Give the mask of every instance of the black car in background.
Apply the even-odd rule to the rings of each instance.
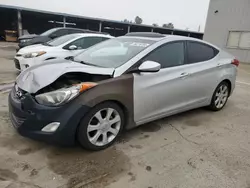
[[[19,38],[19,49],[24,47],[27,46],[31,45],[44,43],[61,36],[69,34],[78,33],[100,33],[98,32],[87,30],[75,28],[63,28],[59,27],[61,28],[55,28],[48,30],[43,33],[39,35],[33,35],[35,34],[29,35],[24,35],[20,37]]]

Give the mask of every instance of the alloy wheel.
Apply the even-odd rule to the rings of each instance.
[[[229,92],[227,85],[221,85],[217,91],[215,95],[215,104],[216,108],[220,109],[221,108],[224,106],[227,101],[228,96]]]
[[[96,112],[90,120],[87,127],[87,133],[88,139],[93,145],[98,146],[104,146],[108,144],[114,140],[117,136],[121,128],[121,119],[120,115],[115,109],[111,108],[100,109],[97,113]]]

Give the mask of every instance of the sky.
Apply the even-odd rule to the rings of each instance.
[[[78,15],[98,18],[102,18],[120,21],[125,19],[132,20],[137,16],[140,16],[143,20],[143,24],[152,25],[150,24],[156,23],[159,25],[170,22],[174,24],[175,28],[182,29],[186,29],[197,32],[200,24],[201,30],[199,31],[204,31],[209,3],[209,0],[41,0],[0,0],[0,4],[25,7],[29,8],[45,10],[49,11],[60,12]]]

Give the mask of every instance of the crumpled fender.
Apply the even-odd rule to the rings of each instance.
[[[18,87],[25,91],[29,92],[30,93],[35,93],[39,90],[49,85],[59,78],[61,76],[67,73],[74,72],[79,72],[91,74],[106,75],[112,75],[115,69],[113,68],[105,68],[86,65],[79,63],[67,60],[57,59],[59,60],[49,60],[52,62],[47,62],[46,64],[42,64],[34,66],[31,67],[22,72],[17,78],[16,82]]]

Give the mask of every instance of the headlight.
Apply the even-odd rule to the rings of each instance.
[[[81,93],[82,92],[87,90],[97,85],[96,83],[86,82],[67,88],[65,88],[50,92],[46,93],[40,94],[36,96],[35,97],[38,103],[48,106],[58,106],[67,102],[71,100]]]
[[[45,51],[39,51],[41,52],[36,52],[25,54],[22,56],[25,58],[31,58],[40,56],[46,53]]]

